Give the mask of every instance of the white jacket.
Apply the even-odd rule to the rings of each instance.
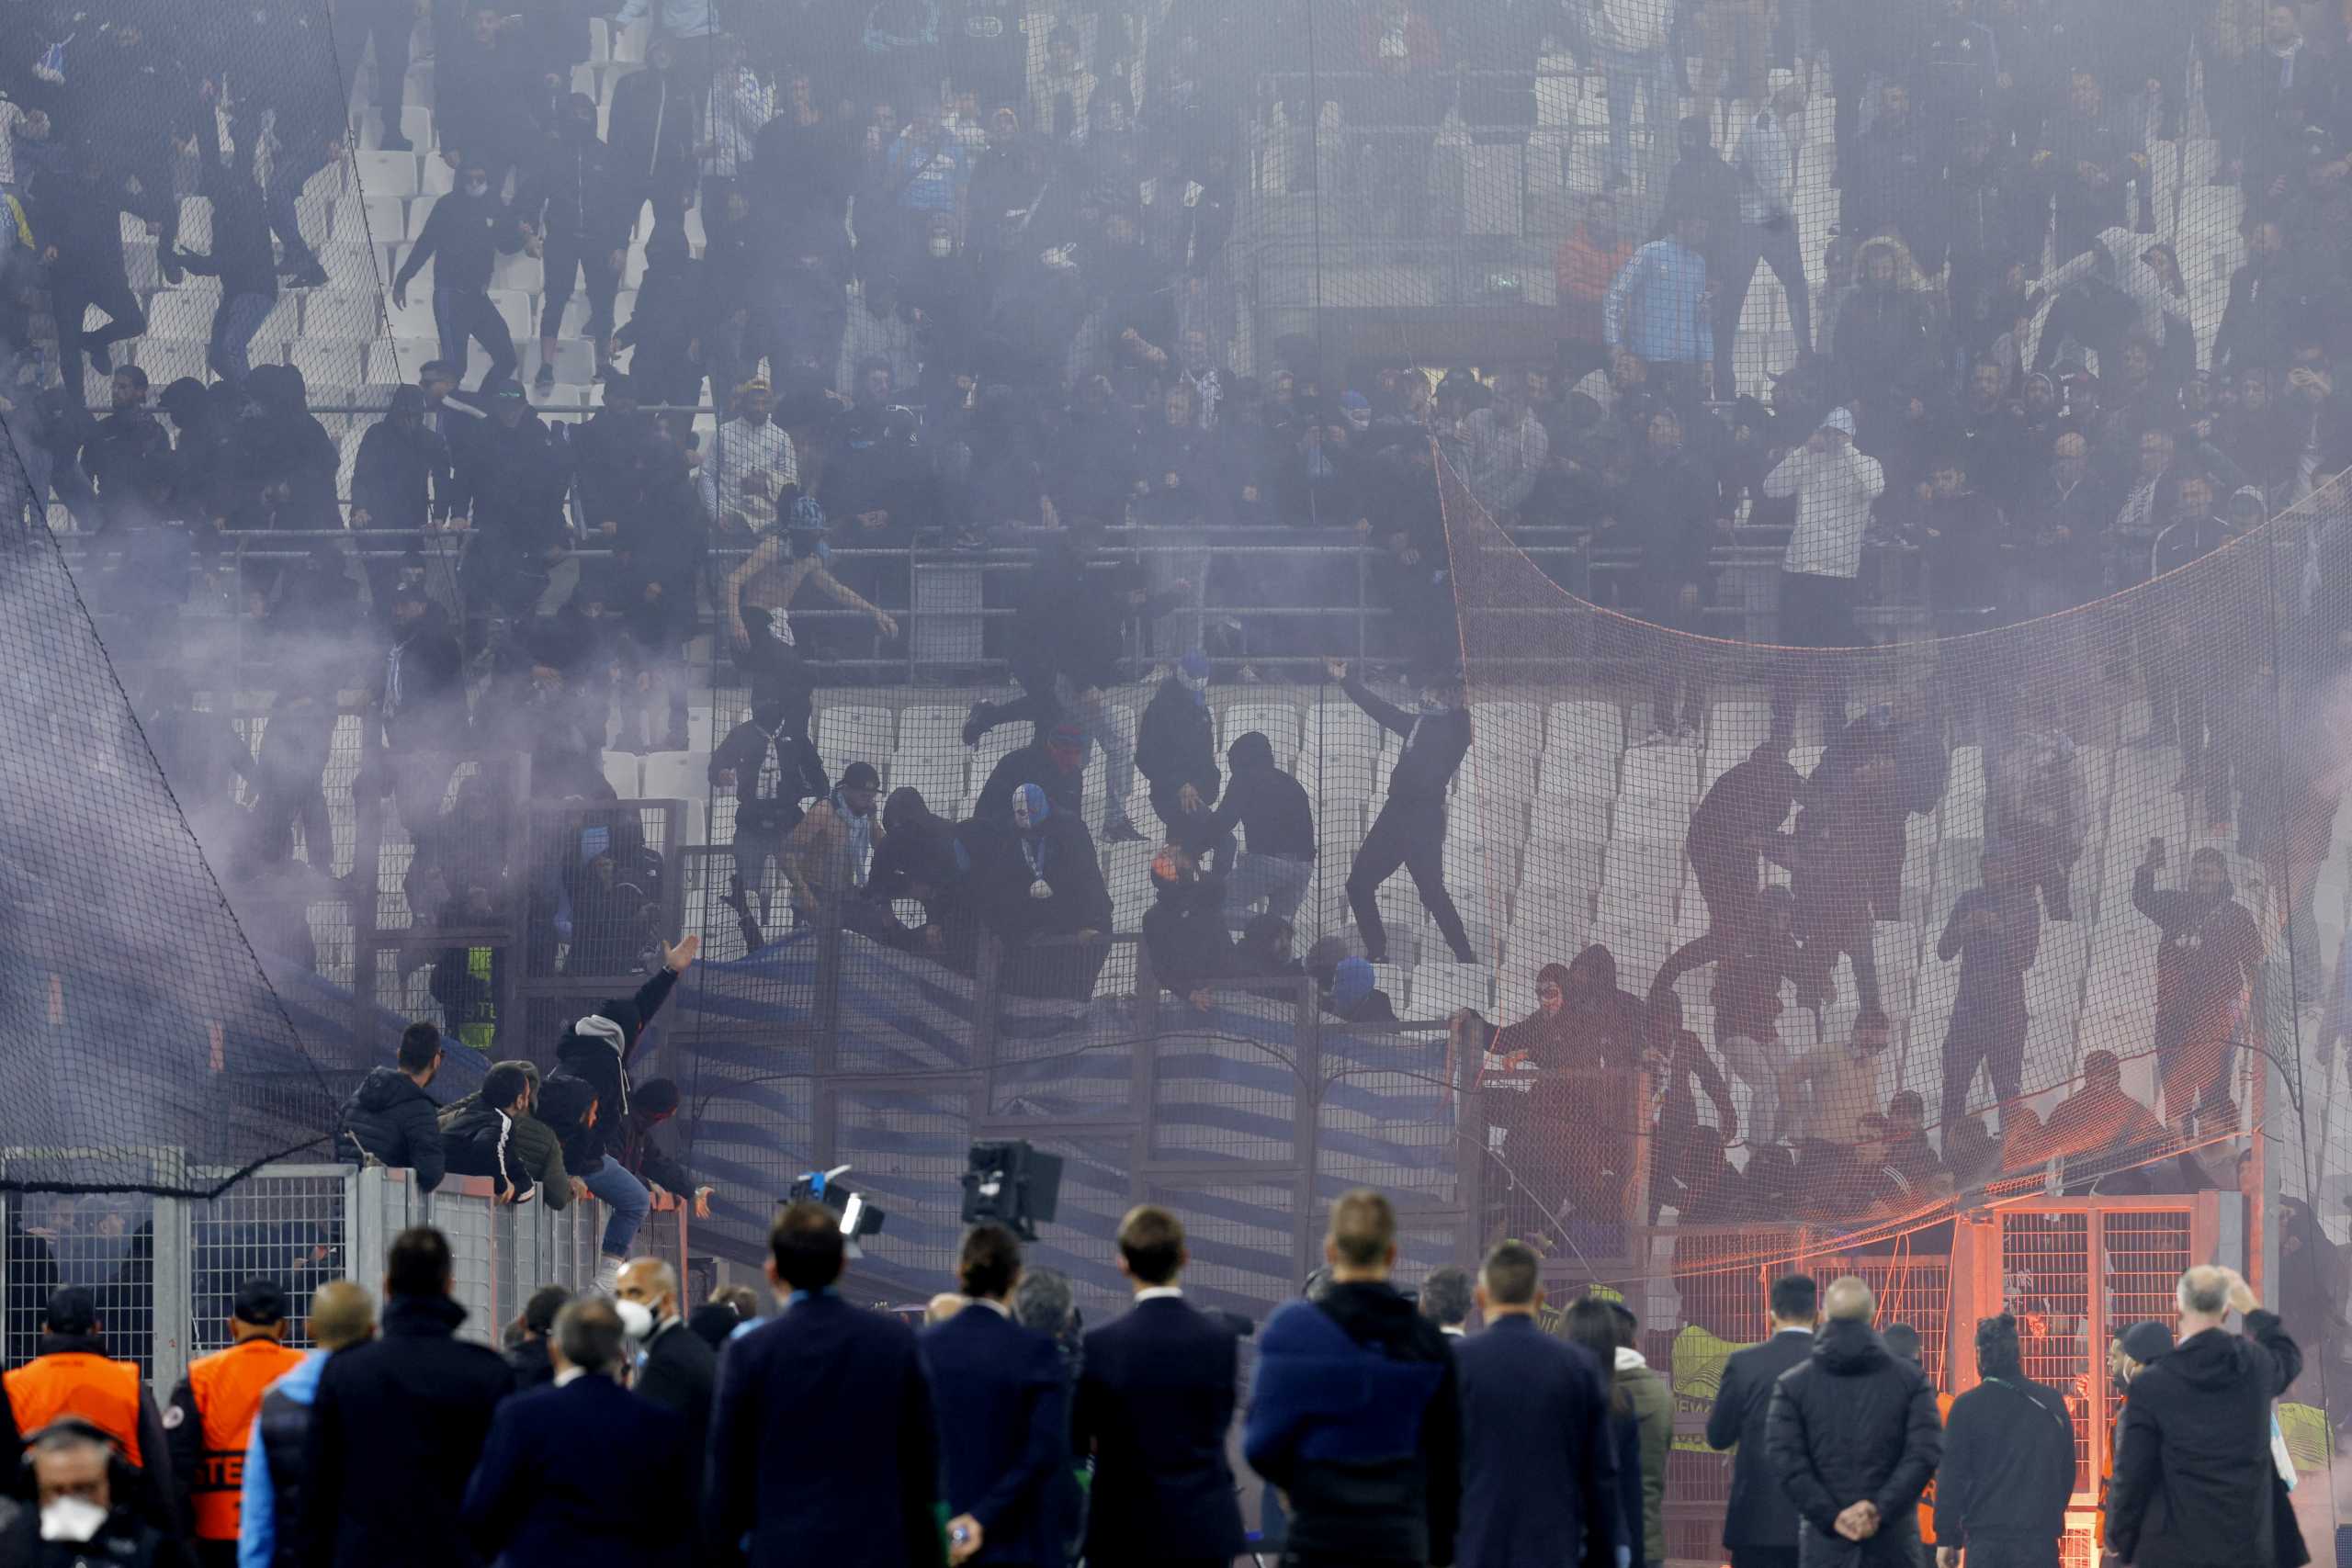
[[[1816,453],[1803,446],[1789,452],[1766,479],[1763,489],[1769,497],[1797,497],[1796,521],[1784,559],[1784,571],[1848,579],[1859,576],[1863,536],[1870,522],[1871,505],[1885,489],[1882,465],[1847,444],[1832,453]]]
[[[1750,119],[1730,161],[1744,176],[1741,186],[1741,217],[1746,223],[1758,225],[1792,213],[1796,150],[1778,115],[1768,107]]]

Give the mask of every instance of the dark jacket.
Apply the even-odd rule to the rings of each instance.
[[[542,1096],[542,1107],[561,1139],[567,1169],[584,1178],[597,1172],[607,1150],[617,1150],[622,1138],[621,1127],[629,1111],[627,1056],[636,1045],[643,1029],[673,988],[678,974],[663,965],[639,987],[632,999],[608,998],[598,1004],[594,1016],[615,1022],[624,1039],[618,1046],[603,1034],[581,1032],[575,1022],[556,1043],[557,1069]],[[592,1088],[599,1108],[594,1127],[584,1126],[571,1105],[577,1094],[556,1096],[567,1113],[560,1121],[548,1107],[557,1080],[571,1077]]]
[[[1777,1379],[1809,1358],[1815,1336],[1799,1331],[1781,1331],[1757,1344],[1734,1352],[1726,1360],[1707,1421],[1706,1440],[1712,1450],[1735,1450],[1723,1536],[1725,1548],[1760,1547],[1795,1550],[1798,1537],[1798,1516],[1770,1463],[1767,1447],[1767,1421]]]
[[[458,191],[443,196],[435,203],[416,240],[396,273],[394,286],[403,288],[413,279],[428,259],[435,259],[435,291],[472,292],[485,291],[490,286],[496,254],[519,252],[523,243],[513,211],[494,192],[477,198]]]
[[[935,1568],[942,1559],[935,1511],[939,1464],[933,1410],[914,1334],[901,1321],[855,1308],[829,1292],[803,1298],[727,1348],[712,1415],[706,1539],[729,1542],[748,1538],[748,1568],[796,1568],[819,1562],[833,1568]]]
[[[921,1336],[921,1348],[940,1434],[943,1500],[951,1517],[969,1513],[981,1526],[983,1541],[975,1562],[1048,1565],[1063,1561],[1062,1529],[1050,1498],[1052,1484],[1069,1464],[1069,1411],[1059,1351],[1050,1337],[1018,1325],[989,1305],[974,1303]]]
[[[1155,798],[1166,794],[1170,802],[1183,784],[1193,784],[1206,806],[1216,805],[1223,780],[1215,756],[1215,722],[1206,705],[1186,689],[1180,679],[1171,676],[1164,681],[1142,714],[1135,748],[1136,765],[1149,783]]]
[[[1182,996],[1223,978],[1233,973],[1233,949],[1223,909],[1225,885],[1220,877],[1177,884],[1155,877],[1157,899],[1141,921],[1143,939],[1154,978],[1168,990]]]
[[[1375,722],[1401,738],[1404,744],[1391,773],[1388,792],[1389,805],[1399,807],[1442,806],[1446,790],[1472,743],[1472,720],[1467,708],[1454,708],[1435,716],[1412,716],[1372,693],[1359,679],[1351,675],[1342,689]]]
[[[560,1141],[553,1130],[535,1113],[511,1118],[511,1125],[505,1129],[504,1159],[509,1174],[517,1173],[538,1188],[537,1200],[552,1210],[563,1210],[571,1201],[570,1176],[564,1163]],[[476,1120],[483,1109],[479,1093],[465,1097],[442,1110],[440,1116],[445,1151],[453,1150],[453,1132],[461,1122],[469,1123],[469,1133],[478,1137],[492,1131],[490,1123]],[[477,1172],[458,1164],[453,1153],[448,1168],[460,1174],[496,1174],[495,1169]],[[479,1145],[465,1158],[480,1158],[481,1151]]]
[[[447,515],[451,460],[447,442],[427,426],[406,431],[387,418],[369,427],[362,437],[350,480],[353,508],[368,512],[369,527],[419,530],[435,515]],[[436,513],[432,502],[435,494],[442,499]]]
[[[565,1384],[514,1396],[498,1409],[463,1500],[464,1526],[485,1561],[498,1561],[507,1568],[639,1568],[646,1564],[684,1566],[689,1560],[689,1537],[678,1528],[677,1506],[692,1493],[687,1435],[682,1418],[606,1377],[588,1373]]]
[[[430,1192],[439,1185],[447,1170],[444,1142],[437,1122],[438,1106],[421,1087],[396,1067],[380,1066],[373,1067],[343,1106],[341,1113],[342,1148],[349,1156],[368,1155],[390,1168],[414,1169],[420,1191]]]
[[[1781,1486],[1801,1517],[1800,1548],[1807,1568],[1818,1563],[1911,1564],[1916,1505],[1941,1457],[1941,1433],[1933,1388],[1917,1364],[1891,1355],[1866,1322],[1832,1319],[1816,1337],[1807,1360],[1778,1379],[1768,1416],[1766,1448]],[[1845,1508],[1862,1499],[1874,1502],[1882,1519],[1877,1533],[1857,1547],[1836,1534],[1835,1520]]]
[[[2060,1391],[2018,1376],[1989,1378],[1954,1400],[1946,1421],[1944,1457],[1937,1483],[1935,1523],[1938,1546],[1959,1547],[1976,1542],[2055,1545],[2064,1528],[2064,1517],[2073,1491],[2076,1464],[2072,1416]]]
[[[466,1310],[447,1297],[393,1297],[383,1314],[381,1338],[334,1354],[322,1375],[304,1450],[302,1496],[296,1531],[305,1568],[399,1568],[427,1562],[458,1568],[479,1562],[459,1520],[460,1505],[498,1404],[513,1389],[512,1371],[494,1351],[454,1337]]]
[[[518,1119],[481,1102],[477,1095],[469,1105],[440,1126],[447,1169],[455,1174],[494,1178],[501,1187],[513,1187],[520,1193],[528,1193],[536,1184],[514,1137]]]
[[[1300,1555],[1367,1563],[1407,1562],[1445,1566],[1453,1561],[1461,1497],[1461,1407],[1451,1343],[1411,1303],[1385,1282],[1339,1285],[1321,1303],[1290,1302],[1274,1312],[1261,1336],[1258,1371],[1245,1423],[1245,1455],[1252,1470],[1286,1495],[1291,1505],[1288,1548]],[[1353,1390],[1352,1398],[1334,1404],[1334,1384]]]
[[[548,1342],[542,1338],[527,1337],[505,1350],[503,1359],[513,1373],[514,1393],[527,1393],[548,1386],[552,1383],[555,1371]]]
[[[2124,1410],[2108,1503],[2106,1544],[2136,1568],[2233,1568],[2249,1561],[2249,1543],[2272,1541],[2275,1468],[2270,1449],[2271,1405],[2297,1378],[2302,1353],[2270,1312],[2247,1313],[2244,1337],[2211,1328],[2188,1337],[2135,1376]]]
[[[2157,889],[2154,869],[2144,864],[2136,871],[2132,895],[2134,907],[2159,928],[2155,1032],[2161,1047],[2191,1039],[2208,1043],[2228,1039],[2246,987],[2252,984],[2263,953],[2262,934],[2246,910],[2233,900],[2228,883],[2213,901],[2202,901],[2190,888]]]
[[[1565,1565],[1578,1561],[1594,1565],[1613,1563],[1620,1540],[1616,1458],[1609,1429],[1610,1397],[1607,1377],[1589,1352],[1544,1333],[1532,1317],[1513,1314],[1497,1319],[1484,1332],[1455,1342],[1454,1354],[1460,1380],[1464,1487],[1456,1561],[1461,1568],[1522,1568],[1535,1564]]]
[[[1033,937],[1111,930],[1113,908],[1091,837],[1081,819],[1057,806],[1030,837],[1039,871],[1034,878],[1020,832],[1010,827],[999,829],[967,826],[964,836],[974,862],[974,893],[980,913],[1004,942],[1016,946]],[[1029,896],[1033,883],[1041,883],[1052,896],[1042,899]]]
[[[1214,843],[1238,826],[1244,834],[1243,847],[1249,853],[1279,855],[1312,863],[1317,849],[1311,800],[1293,776],[1277,765],[1271,743],[1262,733],[1252,731],[1237,738],[1227,753],[1232,778],[1222,801],[1199,836],[1203,843]]]
[[[1189,1559],[1225,1561],[1244,1551],[1244,1532],[1226,1447],[1237,1398],[1238,1340],[1223,1325],[1177,1298],[1155,1298],[1086,1335],[1074,1412],[1075,1451],[1082,1459],[1091,1453],[1096,1465],[1090,1497],[1086,1554],[1092,1562],[1110,1563]]]
[[[1056,812],[1075,818],[1082,814],[1084,766],[1066,771],[1057,766],[1043,739],[1006,753],[994,766],[978,795],[973,816],[992,828],[1009,827],[1012,820],[1012,797],[1020,784],[1035,783],[1043,789]]]
[[[687,1437],[685,1462],[689,1484],[681,1496],[700,1498],[706,1445],[718,1376],[718,1354],[679,1320],[659,1328],[648,1342],[634,1386],[636,1393],[680,1417]]]
[[[815,748],[797,733],[787,716],[773,734],[750,718],[731,729],[711,756],[708,774],[715,788],[722,773],[732,772],[738,803],[735,817],[736,831],[781,836],[794,829],[805,815],[799,802],[827,795],[831,787]],[[761,779],[772,750],[779,770],[771,793],[762,793]]]

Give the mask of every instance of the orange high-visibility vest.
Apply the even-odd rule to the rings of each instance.
[[[256,1337],[191,1362],[186,1376],[200,1424],[201,1453],[198,1472],[190,1483],[197,1538],[208,1540],[237,1540],[239,1535],[243,1467],[251,1428],[266,1389],[303,1359],[303,1353],[265,1337]]]
[[[134,1467],[143,1464],[138,1437],[141,1381],[137,1365],[91,1352],[71,1351],[45,1354],[1,1378],[19,1434],[28,1435],[62,1416],[78,1417],[107,1432]]]

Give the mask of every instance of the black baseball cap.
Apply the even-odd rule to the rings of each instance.
[[[239,1286],[234,1299],[233,1316],[238,1321],[260,1326],[271,1326],[285,1321],[287,1314],[286,1298],[282,1288],[273,1280],[256,1277],[245,1280]]]
[[[57,1334],[90,1334],[97,1328],[99,1322],[93,1292],[85,1286],[66,1286],[53,1292],[48,1301],[44,1319],[44,1329]]]
[[[2148,1319],[2133,1325],[2125,1330],[2120,1340],[2123,1351],[2131,1359],[2144,1366],[2169,1353],[2175,1347],[2174,1336],[2170,1328],[2161,1322]]]
[[[839,787],[845,790],[850,789],[878,790],[881,784],[876,770],[868,762],[855,761],[849,764],[842,774]]]

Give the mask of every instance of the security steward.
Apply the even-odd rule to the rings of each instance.
[[[243,1469],[252,1427],[266,1389],[304,1359],[303,1353],[282,1344],[288,1327],[284,1291],[273,1280],[253,1277],[238,1287],[230,1321],[231,1347],[191,1361],[163,1417],[175,1475],[179,1479],[178,1503],[183,1531],[194,1544],[201,1568],[234,1568],[240,1530]]]
[[[115,1498],[168,1533],[175,1529],[170,1455],[163,1425],[137,1363],[107,1357],[93,1293],[84,1286],[66,1286],[50,1295],[35,1359],[0,1378],[6,1395],[6,1455],[21,1456],[28,1436],[62,1417],[75,1417],[105,1433],[135,1476],[128,1495]]]

